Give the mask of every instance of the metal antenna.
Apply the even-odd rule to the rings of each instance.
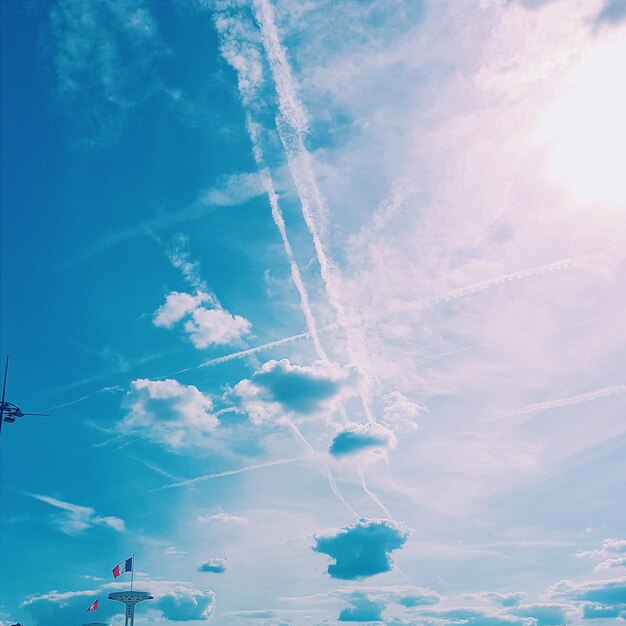
[[[5,401],[8,372],[9,359],[9,355],[7,355],[6,360],[2,395],[2,399],[0,403],[0,435],[3,422],[14,423],[18,417],[19,418],[26,416],[45,416],[48,414],[34,413],[26,413],[20,409],[17,405]]]
[[[6,359],[3,385],[2,398],[0,405],[0,433],[1,435],[2,424],[4,420],[5,399],[7,380],[9,360],[9,354],[7,354]]]

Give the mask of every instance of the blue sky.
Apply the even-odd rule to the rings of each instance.
[[[624,180],[626,91],[620,78],[626,53],[626,15],[621,0],[471,0],[403,1],[183,0],[173,1],[2,3],[2,354],[11,353],[8,400],[51,417],[26,417],[2,429],[0,493],[0,625],[51,626],[92,621],[83,611],[99,596],[98,620],[120,626],[124,617],[106,595],[129,584],[112,578],[111,567],[135,553],[135,586],[156,596],[138,609],[138,625],[171,623],[265,626],[371,623],[393,626],[602,626],[626,621],[625,342],[626,185]]]

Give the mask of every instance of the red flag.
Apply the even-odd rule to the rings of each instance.
[[[98,609],[98,600],[100,599],[96,599],[90,606],[86,611],[86,612],[93,611]]]

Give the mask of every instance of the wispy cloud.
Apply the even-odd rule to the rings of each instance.
[[[61,511],[60,513],[51,516],[52,523],[60,530],[69,535],[77,535],[95,526],[102,526],[107,527],[118,532],[124,532],[126,529],[124,521],[120,518],[113,516],[104,516],[98,515],[94,509],[90,507],[78,505],[64,501],[48,496],[33,494],[28,494],[32,497],[53,507]]]
[[[139,0],[128,2],[113,1],[105,3],[87,4],[70,0],[63,0],[54,5],[50,13],[50,36],[58,93],[73,114],[73,121],[77,123],[79,142],[88,145],[108,145],[117,142],[131,110],[164,88],[158,69],[158,60],[168,53],[168,48],[161,38],[149,5]]]

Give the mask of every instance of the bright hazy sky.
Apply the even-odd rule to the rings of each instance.
[[[66,626],[94,620],[122,625],[121,605],[105,600],[109,592],[129,585],[129,574],[113,581],[112,566],[135,554],[135,587],[156,597],[138,607],[137,626],[187,622],[192,626],[301,626],[357,622],[402,626],[612,626],[626,621],[626,81],[626,2],[622,0],[60,0],[2,3],[2,355],[11,354],[7,401],[51,417],[25,417],[1,429],[1,625]],[[100,611],[84,611],[98,597]]]

